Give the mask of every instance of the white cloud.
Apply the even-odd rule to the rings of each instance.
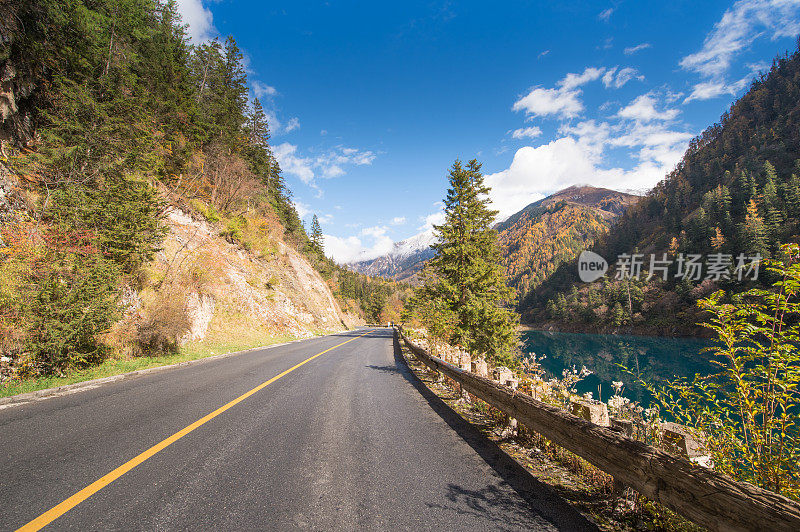
[[[512,138],[516,139],[531,138],[539,137],[542,133],[541,128],[534,126],[530,127],[517,129],[512,132]]]
[[[569,73],[557,83],[558,88],[547,88],[535,87],[525,96],[516,101],[512,107],[513,111],[525,111],[527,115],[542,116],[555,115],[565,118],[571,118],[579,115],[584,109],[583,105],[579,98],[581,91],[579,87],[589,82],[600,78],[605,69],[601,68],[587,67],[582,74]]]
[[[608,22],[611,16],[614,11],[614,8],[609,8],[605,10],[598,14],[598,18],[604,22]]]
[[[373,259],[379,256],[387,254],[393,247],[393,240],[386,234],[387,228],[383,226],[376,226],[362,229],[359,236],[352,236],[343,238],[330,235],[324,235],[326,253],[339,263],[347,263]]]
[[[540,58],[544,57],[550,53],[550,50],[548,49],[543,51],[538,54],[537,59],[542,59]]]
[[[563,91],[555,89],[534,88],[524,97],[514,103],[513,108],[514,111],[524,110],[527,114],[539,116],[556,115],[560,115],[566,118],[575,117],[585,108],[578,98],[580,91]]]
[[[705,77],[719,79],[728,71],[735,56],[750,46],[754,40],[766,33],[772,39],[796,36],[800,30],[800,3],[796,0],[739,0],[726,11],[705,39],[701,50],[682,59],[679,64],[684,69],[696,72]]]
[[[394,217],[391,222],[391,225],[398,226],[398,225],[402,225],[406,223],[406,218],[404,217]]]
[[[370,165],[377,156],[371,151],[366,151],[340,146],[335,147],[322,154],[313,157],[300,155],[297,146],[285,142],[274,147],[273,151],[283,171],[297,177],[305,183],[314,186],[314,178],[334,178],[345,174],[345,166],[357,166]]]
[[[626,55],[631,55],[637,52],[651,47],[651,44],[646,42],[630,47],[624,48],[623,53]]]
[[[214,35],[218,33],[213,24],[213,16],[210,10],[204,7],[202,0],[177,0],[177,7],[183,22],[189,26],[188,31],[189,36],[192,42],[196,44],[212,39]]]
[[[503,219],[531,203],[559,190],[575,184],[587,184],[621,190],[644,190],[653,186],[675,167],[685,151],[692,134],[675,128],[674,122],[680,112],[675,109],[663,109],[655,93],[648,93],[637,98],[614,115],[611,121],[584,120],[577,123],[564,122],[558,130],[559,138],[536,147],[528,146],[518,149],[508,169],[486,176],[486,183],[492,188],[491,197],[495,209],[499,210],[499,218]],[[625,148],[633,159],[633,167],[626,169],[608,163],[607,157],[612,148]],[[618,73],[616,68],[611,71],[612,83]]]
[[[310,184],[313,180],[315,176],[312,166],[314,162],[309,158],[299,156],[297,150],[297,146],[285,142],[274,147],[273,152],[282,170],[297,177],[306,184]]]
[[[694,100],[708,100],[726,94],[730,94],[731,92],[727,84],[721,81],[708,81],[695,84],[690,95],[685,99],[683,103],[688,103]]]
[[[494,208],[498,210],[500,220],[518,211],[527,205],[563,188],[577,184],[586,184],[621,190],[637,190],[649,188],[662,179],[677,164],[683,152],[682,148],[672,151],[650,147],[642,151],[639,163],[632,169],[627,171],[620,168],[605,169],[599,156],[578,140],[568,136],[537,147],[523,147],[517,151],[510,167],[506,170],[486,176],[486,183],[492,188],[491,197]]]
[[[618,69],[617,66],[606,71],[603,76],[602,81],[605,87],[618,89],[620,88],[630,81],[634,79],[641,81],[645,79],[643,75],[640,75],[636,69],[629,67]]]
[[[441,209],[424,217],[421,217],[420,220],[423,223],[417,229],[424,232],[428,231],[432,231],[434,225],[440,225],[444,223],[445,219],[445,214],[443,210],[443,206],[441,203],[437,203]]]
[[[296,210],[300,219],[305,219],[307,215],[311,214],[311,210],[309,205],[303,202],[298,200],[293,202]]]
[[[680,112],[678,109],[668,109],[663,111],[659,111],[655,109],[656,99],[649,93],[638,97],[627,106],[621,109],[616,115],[621,118],[645,122],[656,120],[668,121],[676,118]]]
[[[284,132],[288,133],[295,130],[300,128],[300,123],[298,118],[296,117],[292,117],[288,122],[285,128],[284,127]]]
[[[277,95],[277,91],[275,87],[266,84],[262,82],[257,80],[251,81],[251,86],[256,97],[260,98],[269,97]]]
[[[747,86],[760,69],[766,68],[764,64],[748,64],[751,69],[750,73],[737,81],[731,83],[718,79],[700,82],[694,85],[691,94],[682,102],[685,104],[695,100],[706,100],[715,98],[724,95],[735,95]]]
[[[557,83],[562,89],[567,91],[575,89],[589,82],[599,79],[605,69],[603,68],[587,67],[582,74],[569,73],[561,80]]]

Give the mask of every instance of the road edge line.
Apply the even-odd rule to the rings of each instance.
[[[168,370],[199,363],[222,359],[243,354],[254,351],[275,348],[299,342],[330,336],[338,333],[325,334],[308,338],[300,338],[286,342],[255,347],[243,350],[231,352],[165,365],[122,373],[118,374],[56,387],[33,391],[0,398],[0,411],[9,408],[18,406],[93,389],[106,384]]]

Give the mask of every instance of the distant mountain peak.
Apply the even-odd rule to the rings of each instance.
[[[347,264],[350,269],[364,274],[414,282],[417,274],[427,260],[433,256],[434,252],[430,247],[436,240],[433,230],[430,229],[395,243],[391,251],[385,255],[369,260],[352,262]]]

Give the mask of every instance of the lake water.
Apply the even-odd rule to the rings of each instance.
[[[709,362],[711,353],[702,353],[702,348],[714,345],[711,340],[702,339],[669,338],[638,336],[560,333],[541,331],[524,331],[521,335],[524,345],[522,350],[526,353],[536,353],[537,357],[546,356],[540,363],[550,376],[560,377],[564,369],[576,366],[578,370],[584,365],[594,373],[575,385],[578,393],[592,392],[594,398],[598,398],[598,386],[600,387],[602,400],[606,401],[613,392],[611,381],[622,381],[625,385],[623,395],[646,406],[650,403],[650,397],[646,390],[635,384],[635,379],[616,365],[621,364],[642,376],[643,380],[652,383],[681,376],[690,377],[699,372],[704,372],[717,368]]]

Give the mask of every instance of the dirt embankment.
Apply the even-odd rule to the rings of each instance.
[[[188,331],[181,340],[185,343],[212,339],[216,341],[247,337],[278,335],[306,336],[317,332],[343,330],[361,324],[360,318],[342,311],[326,282],[301,254],[280,240],[275,240],[273,249],[266,253],[250,252],[222,238],[217,227],[173,207],[167,214],[166,223],[169,230],[161,250],[150,266],[151,275],[165,284],[175,285],[174,297],[182,299],[190,322]],[[129,308],[133,310],[149,297],[147,293],[129,293]]]

